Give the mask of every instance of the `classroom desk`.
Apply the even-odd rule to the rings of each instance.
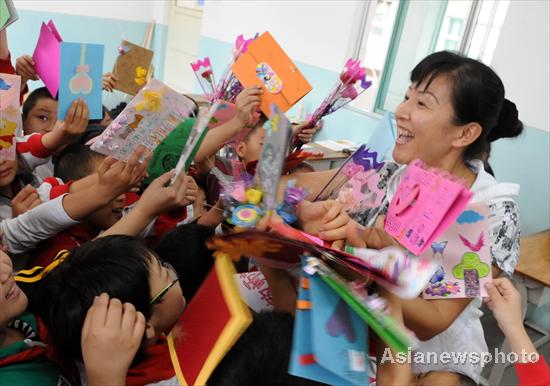
[[[340,167],[350,154],[345,153],[340,151],[335,151],[313,142],[309,144],[303,149],[309,151],[322,151],[324,156],[317,158],[312,158],[308,159],[308,163],[309,163],[318,171],[333,169]]]

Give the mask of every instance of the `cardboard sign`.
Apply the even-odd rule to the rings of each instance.
[[[263,89],[260,107],[266,116],[271,116],[271,104],[274,103],[284,113],[313,89],[296,66],[278,44],[268,31],[257,38],[248,46],[247,50],[232,66],[233,73],[244,87],[259,86]]]
[[[122,40],[120,47],[120,53],[114,65],[112,73],[118,78],[115,89],[131,95],[135,95],[144,87],[148,80],[149,76],[149,71],[153,57],[154,52],[150,50],[125,40]]]

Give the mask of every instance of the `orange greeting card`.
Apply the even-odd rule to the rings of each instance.
[[[206,385],[211,374],[229,350],[236,342],[252,321],[252,316],[249,309],[242,300],[234,279],[235,269],[228,255],[221,254],[216,259],[214,267],[202,284],[199,290],[168,337],[169,349],[172,361],[179,383],[184,386],[191,386]]]
[[[244,54],[233,64],[232,71],[244,87],[261,86],[264,92],[261,98],[261,103],[260,107],[266,116],[270,116],[271,112],[270,105],[274,102],[282,112],[286,112],[303,97],[312,90],[311,86],[296,66],[275,40],[269,32],[265,32],[251,43]]]

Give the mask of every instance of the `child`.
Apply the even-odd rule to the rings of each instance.
[[[40,87],[30,93],[23,104],[22,109],[22,116],[23,130],[26,135],[36,133],[43,134],[52,131],[57,120],[57,113],[58,101],[52,97],[50,93],[46,87]]]
[[[52,238],[41,243],[33,254],[31,265],[47,266],[60,250],[70,250],[95,237],[101,232],[114,225],[123,215],[123,211],[127,211],[126,199],[125,195],[130,189],[124,192],[120,192],[117,197],[110,197],[110,202],[83,219],[81,223],[70,228]],[[58,157],[55,167],[55,176],[69,183],[63,186],[71,191],[77,191],[81,189],[70,183],[76,180],[84,186],[95,178],[95,173],[105,156],[94,152],[87,146],[76,143],[70,146]],[[143,236],[154,236],[159,237],[166,231],[175,227],[178,221],[177,217],[169,222],[164,216],[160,219],[144,225],[141,230]],[[188,176],[183,176],[186,186],[186,196],[182,203],[182,208],[191,203],[195,198],[196,191],[190,186]],[[52,187],[49,197],[44,199],[53,198],[58,194],[57,187]]]
[[[16,196],[25,185],[34,182],[30,173],[39,165],[48,161],[52,153],[57,149],[73,140],[77,136],[83,133],[87,123],[88,117],[88,109],[83,100],[78,100],[73,102],[64,121],[57,121],[55,130],[44,134],[33,134],[21,138],[17,138],[17,149],[18,157],[14,160],[0,160],[0,219],[12,218],[11,203],[12,198],[17,200]],[[27,199],[29,190],[23,193]],[[22,202],[22,196],[18,198]],[[21,213],[14,213],[17,215]]]
[[[70,194],[63,193],[54,199],[38,206],[15,218],[4,220],[0,223],[0,237],[8,252],[12,254],[20,254],[34,247],[41,241],[50,238],[67,227],[77,224],[79,220],[107,204],[112,198],[117,196],[134,186],[142,179],[146,169],[146,165],[139,162],[144,149],[140,148],[132,155],[127,163],[116,161],[111,158],[106,159],[99,167],[96,178],[85,186],[81,187],[78,191]]]
[[[32,314],[26,311],[27,305],[27,298],[14,281],[12,263],[10,259],[4,252],[0,251],[0,381],[1,385],[19,385],[23,386],[42,385],[57,385],[62,384],[61,370],[48,358],[47,346],[42,342],[47,340],[46,331],[41,321]]]

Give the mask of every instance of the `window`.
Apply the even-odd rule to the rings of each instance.
[[[353,107],[381,113],[394,110],[401,101],[409,84],[409,74],[413,67],[423,58],[430,53],[442,50],[457,51],[490,64],[509,4],[509,0],[443,0],[439,1],[427,0],[378,0],[367,5],[364,32],[358,42],[358,52],[373,82],[371,89],[363,94],[352,103]]]

